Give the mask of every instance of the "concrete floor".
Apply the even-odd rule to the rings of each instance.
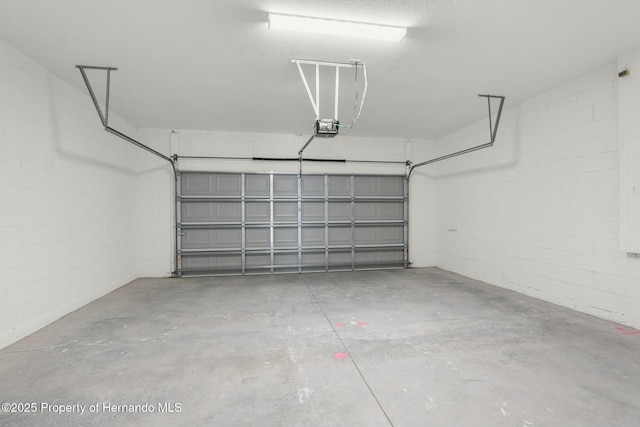
[[[86,306],[0,352],[0,402],[35,403],[36,413],[0,413],[0,425],[105,426],[109,425],[324,426],[634,426],[640,425],[640,336],[634,330],[437,269],[416,269],[397,271],[188,279],[140,279]],[[72,405],[65,410],[85,411],[59,414],[55,405]]]

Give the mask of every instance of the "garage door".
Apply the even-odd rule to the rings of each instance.
[[[334,175],[256,174],[196,172],[180,172],[178,190],[178,272],[179,276],[335,271],[389,268],[407,268],[407,191],[404,176]]]

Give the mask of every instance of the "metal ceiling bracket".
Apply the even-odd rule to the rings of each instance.
[[[311,137],[302,147],[298,153],[300,159],[302,158],[302,154],[307,147],[313,140],[317,136],[331,137],[337,135],[339,128],[345,128],[352,127],[360,115],[366,94],[368,83],[367,84],[366,66],[364,62],[358,61],[354,61],[347,63],[318,61],[299,59],[294,59],[290,61],[296,65],[315,114],[315,124],[314,133]],[[364,82],[364,89],[361,100],[360,107],[357,114],[350,124],[340,124],[338,120],[340,91],[339,87],[340,73],[340,68],[351,68],[356,70],[356,78],[359,67],[363,70]],[[334,118],[329,120],[320,120],[320,67],[335,67]],[[315,99],[314,97],[303,69],[301,65],[313,65],[315,69]],[[330,122],[330,129],[321,130],[319,125],[326,121]]]
[[[80,71],[86,86],[89,92],[95,107],[103,126],[107,127],[108,125],[109,103],[110,93],[110,71],[117,71],[117,68],[111,67],[89,66],[79,65],[75,65]],[[103,112],[90,82],[85,71],[86,69],[97,70],[102,70],[107,72],[106,96],[105,109],[105,114]]]
[[[177,173],[174,161],[169,157],[168,157],[148,146],[110,127],[108,123],[109,117],[110,83],[110,72],[118,69],[114,67],[75,65],[80,71],[88,91],[101,121],[106,131],[127,141],[157,156],[170,163],[173,169],[174,175],[178,174]],[[99,70],[106,71],[106,87],[105,108],[104,113],[98,101],[95,93],[85,71],[86,69],[93,70]]]
[[[316,120],[320,120],[320,88],[319,81],[320,67],[335,67],[335,81],[334,104],[334,120],[338,120],[339,105],[338,104],[340,92],[339,86],[340,74],[340,68],[350,68],[357,69],[361,68],[363,72],[365,86],[360,107],[361,111],[368,85],[365,63],[358,60],[354,60],[348,63],[332,62],[318,61],[298,59],[294,59],[290,61],[296,64],[298,70],[313,108],[316,115]],[[314,99],[302,66],[303,64],[310,65],[314,65],[315,71],[315,99]],[[349,125],[339,125],[343,127],[351,126],[357,119]]]
[[[505,99],[505,96],[501,96],[484,94],[479,94],[478,97],[487,97],[488,106],[490,141],[480,145],[465,149],[441,156],[422,162],[414,164],[410,167],[407,179],[409,179],[414,169],[420,167],[445,160],[454,157],[466,154],[486,148],[491,147],[495,141]],[[491,99],[499,99],[500,101],[497,114],[494,126],[492,122]]]

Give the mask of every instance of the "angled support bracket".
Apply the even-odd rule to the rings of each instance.
[[[95,108],[104,127],[108,127],[108,122],[110,91],[110,75],[111,71],[117,71],[117,68],[111,67],[90,66],[76,65],[76,66],[80,71],[86,86],[92,99]],[[101,70],[107,72],[106,76],[107,80],[106,87],[106,91],[105,112],[103,113],[92,86],[88,78],[85,69],[96,70]]]
[[[88,91],[90,95],[99,117],[106,131],[125,140],[130,143],[139,147],[157,156],[170,163],[172,167],[175,177],[177,173],[174,161],[170,158],[140,142],[110,127],[108,123],[109,119],[110,82],[110,77],[111,71],[117,71],[117,68],[113,67],[79,65],[75,65],[80,71]],[[101,107],[85,70],[97,70],[106,71],[106,87],[105,106],[104,113]]]
[[[503,96],[480,94],[478,96],[487,98],[489,119],[490,141],[486,143],[438,157],[422,162],[414,164],[410,167],[407,179],[409,179],[414,169],[420,167],[445,160],[454,157],[466,154],[486,148],[491,147],[495,141],[505,99],[506,98]],[[491,99],[500,99],[497,115],[496,115],[495,126],[492,122]]]

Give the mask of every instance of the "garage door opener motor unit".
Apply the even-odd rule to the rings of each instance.
[[[330,138],[334,137],[339,134],[342,129],[350,129],[356,123],[360,116],[366,95],[368,85],[366,71],[366,66],[364,62],[357,60],[353,60],[348,63],[315,61],[311,60],[293,59],[292,63],[296,64],[310,101],[315,113],[315,119],[313,133],[311,137],[298,152],[299,157],[302,158],[302,153],[315,137]],[[355,71],[354,86],[355,95],[354,110],[354,116],[350,123],[346,124],[341,124],[338,118],[339,114],[340,76],[340,72],[341,68],[352,69]],[[333,118],[320,118],[320,75],[321,67],[335,68],[334,114]],[[303,65],[310,65],[315,67],[315,97],[313,95],[303,69]],[[358,70],[362,70],[364,85],[359,106],[358,105]]]

